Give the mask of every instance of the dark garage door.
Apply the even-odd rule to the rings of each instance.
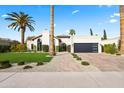
[[[93,53],[97,53],[98,51],[98,43],[74,43],[74,51],[75,53],[82,52],[89,53],[89,52]]]

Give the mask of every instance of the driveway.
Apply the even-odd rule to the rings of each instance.
[[[120,56],[112,55],[101,53],[102,54],[96,53],[78,53],[79,56],[84,60],[86,60],[90,62],[90,64],[94,65],[95,66],[102,71],[124,71],[124,55]]]
[[[33,68],[31,69],[24,70],[23,67],[25,66],[17,66],[16,64],[11,67],[12,68],[4,69],[0,70],[0,72],[83,72],[81,71],[85,72],[90,71],[94,72],[95,71],[99,71],[99,69],[94,66],[90,65],[89,66],[85,66],[81,65],[81,62],[76,62],[70,53],[66,52],[59,52],[61,53],[57,53],[56,57],[55,55],[54,58],[51,60],[52,61],[44,65],[40,66],[36,66],[36,63],[27,64],[33,66]]]

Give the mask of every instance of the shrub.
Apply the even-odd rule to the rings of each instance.
[[[78,60],[82,60],[81,57],[77,57],[76,59]]]
[[[28,65],[26,66],[24,66],[23,69],[30,69],[34,67]]]
[[[84,65],[91,65],[86,61],[82,61],[81,64]]]
[[[26,52],[27,51],[27,47],[25,43],[24,45],[18,44],[12,44],[10,48],[11,51],[14,52]]]
[[[24,65],[26,63],[23,61],[19,62],[18,61],[18,65]]]
[[[74,54],[72,54],[74,58],[78,58],[78,55],[73,53]]]
[[[37,66],[44,65],[44,63],[42,62],[37,62]]]
[[[116,45],[114,44],[105,44],[104,47],[104,52],[106,53],[115,54],[117,51]]]
[[[41,46],[43,47],[43,52],[48,52],[49,51],[49,47],[50,46],[46,45]]]
[[[0,52],[4,53],[5,52],[9,52],[10,50],[10,46],[4,45],[0,45]]]
[[[3,69],[8,68],[12,66],[8,60],[4,60],[6,61],[0,61],[0,69]]]

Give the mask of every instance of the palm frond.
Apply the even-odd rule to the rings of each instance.
[[[6,14],[10,17],[5,18],[5,20],[12,21],[12,23],[7,27],[10,27],[15,30],[18,29],[19,32],[21,28],[25,28],[27,27],[31,30],[29,31],[34,31],[34,27],[31,25],[36,23],[35,22],[32,18],[34,17],[32,17],[27,14],[26,14],[23,12],[15,13],[17,12],[14,12]]]
[[[27,27],[31,30],[29,31],[34,31],[35,30],[33,26],[28,24]]]

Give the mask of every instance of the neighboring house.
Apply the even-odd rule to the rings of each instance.
[[[55,36],[54,40],[55,42],[55,47],[59,46],[59,49],[60,47],[62,51],[66,51],[69,49],[66,47],[70,47],[70,51],[73,53],[78,53],[83,52],[88,53],[86,52],[95,53],[101,53],[102,49],[102,45],[107,44],[113,44],[111,43],[119,44],[117,43],[119,39],[116,39],[112,40],[114,39],[108,40],[101,40],[101,37],[99,36],[75,36],[77,35],[73,36],[73,39],[71,39],[72,37],[68,35],[58,35],[60,36]],[[49,47],[49,31],[45,30],[46,31],[43,31],[41,35],[37,36],[33,36],[33,37],[27,39],[27,46],[28,50],[31,50],[42,51],[42,46],[44,45],[48,45]],[[57,48],[56,49],[57,51]]]
[[[12,41],[12,40],[5,38],[0,38],[0,45],[3,46],[10,46],[10,44]]]
[[[121,38],[117,37],[115,38],[108,39],[106,40],[102,40],[102,44],[101,42],[102,45],[109,44],[113,44],[114,43],[118,48],[119,43],[119,39]]]

